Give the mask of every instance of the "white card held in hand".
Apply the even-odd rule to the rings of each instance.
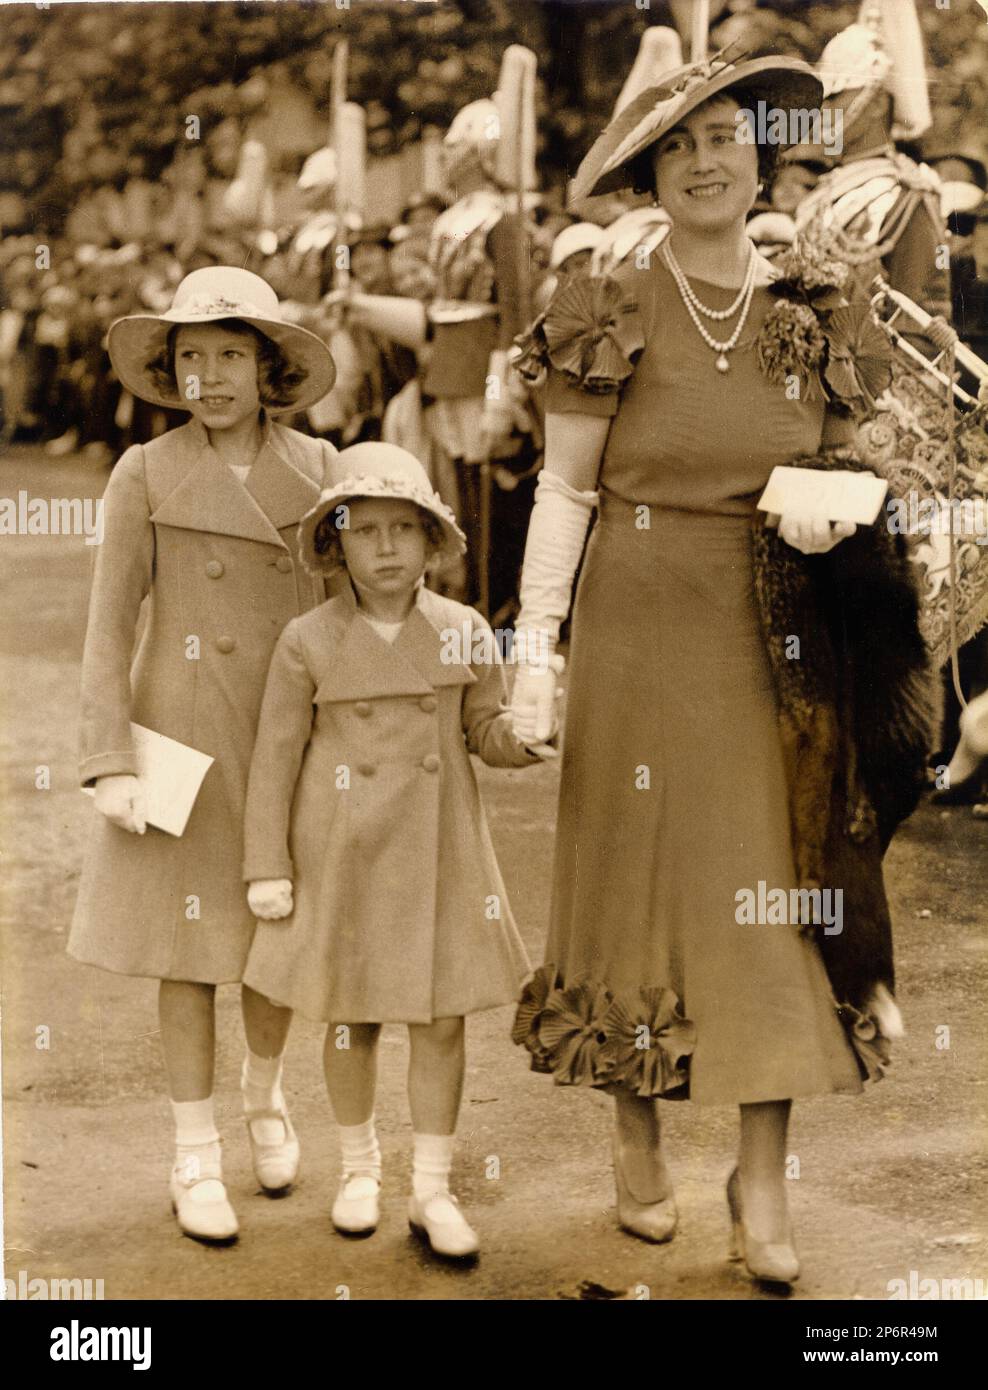
[[[843,470],[834,471],[788,466],[776,466],[757,505],[760,510],[779,515],[788,514],[834,522],[850,522],[861,525],[872,525],[881,511],[888,488],[888,482],[872,473]]]
[[[212,757],[136,723],[130,723],[137,764],[137,774],[145,791],[147,823],[177,837],[183,834],[200,788],[207,772],[214,761]],[[90,795],[94,795],[94,788],[83,788]]]

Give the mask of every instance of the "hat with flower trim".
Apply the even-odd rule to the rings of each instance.
[[[820,108],[823,86],[811,67],[800,60],[772,56],[737,62],[726,58],[728,49],[710,59],[668,72],[659,85],[647,88],[631,100],[607,126],[586,155],[570,185],[569,198],[571,205],[593,195],[627,189],[631,184],[630,163],[698,107],[729,89],[743,93],[750,107],[763,100],[768,107],[804,111]]]
[[[389,443],[365,442],[343,449],[330,463],[332,483],[322,491],[318,502],[301,520],[298,532],[300,554],[307,570],[314,575],[332,575],[343,569],[338,548],[334,546],[324,552],[318,550],[316,532],[323,520],[350,501],[357,499],[384,499],[410,501],[434,517],[442,527],[443,537],[440,553],[453,559],[466,550],[466,537],[457,524],[454,514],[434,489],[422,464],[407,450]],[[344,511],[336,521],[342,530],[347,519]]]
[[[177,286],[170,308],[160,315],[138,314],[117,319],[108,330],[108,352],[119,381],[134,395],[157,406],[188,410],[189,405],[176,386],[172,392],[162,388],[150,365],[166,347],[169,330],[176,325],[203,324],[235,319],[254,327],[278,346],[293,368],[302,373],[302,380],[289,404],[265,407],[269,414],[300,411],[322,399],[333,386],[336,375],[335,363],[326,344],[314,333],[284,318],[275,290],[260,276],[234,266],[211,266],[192,271]]]

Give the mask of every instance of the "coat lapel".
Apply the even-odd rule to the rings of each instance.
[[[467,664],[443,663],[440,657],[440,633],[422,610],[428,603],[427,591],[420,587],[415,605],[393,645],[381,636],[359,614],[351,585],[336,600],[343,608],[345,627],[344,638],[335,651],[331,669],[321,681],[316,694],[316,703],[325,703],[405,696],[425,696],[442,686],[470,684],[477,679]]]
[[[278,530],[293,525],[318,499],[319,487],[301,474],[272,442],[270,421],[265,421],[265,432],[261,447],[245,485],[217,456],[202,425],[195,421],[185,427],[188,433],[184,441],[190,463],[178,482],[151,514],[152,523],[186,529],[229,535],[287,548]]]
[[[319,499],[320,487],[296,468],[285,455],[276,434],[269,425],[264,442],[247,479],[246,490],[277,530],[297,524]]]

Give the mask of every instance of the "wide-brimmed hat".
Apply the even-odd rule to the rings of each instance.
[[[750,104],[762,100],[767,106],[790,110],[812,110],[820,107],[823,86],[811,67],[800,60],[772,56],[737,62],[718,57],[705,62],[687,65],[668,73],[658,86],[648,87],[623,108],[600,135],[580,165],[570,187],[570,203],[578,202],[591,195],[628,189],[631,183],[630,163],[690,113],[728,88],[742,92]]]
[[[223,265],[198,269],[187,275],[176,288],[170,309],[159,315],[135,314],[114,321],[108,332],[108,353],[119,380],[136,396],[158,406],[188,410],[190,405],[175,386],[164,389],[149,365],[166,349],[168,332],[177,324],[201,324],[237,319],[254,327],[277,344],[293,368],[305,374],[290,404],[265,406],[270,414],[301,410],[322,399],[333,386],[337,371],[328,347],[315,333],[284,320],[276,293],[263,278],[238,267]]]
[[[455,515],[434,489],[421,462],[407,450],[389,443],[365,442],[343,449],[330,464],[330,484],[322,491],[318,502],[301,520],[298,533],[300,553],[305,566],[313,575],[333,575],[343,568],[338,548],[334,547],[324,554],[317,552],[315,541],[316,531],[322,521],[345,503],[360,498],[377,498],[410,501],[437,519],[443,531],[442,554],[453,559],[466,550],[466,538],[456,522]]]

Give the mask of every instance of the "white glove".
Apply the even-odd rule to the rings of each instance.
[[[597,492],[578,492],[556,474],[543,468],[536,488],[534,505],[529,525],[520,588],[521,611],[516,624],[516,647],[528,643],[525,663],[542,665],[555,649],[561,625],[569,610],[573,581],[582,553],[593,510],[597,503]],[[531,653],[539,653],[536,663]]]
[[[293,885],[290,879],[250,881],[248,888],[248,903],[255,917],[262,920],[278,920],[289,916],[293,910]]]
[[[528,531],[520,588],[521,610],[516,624],[515,649],[518,667],[511,700],[514,734],[526,745],[551,738],[557,726],[557,678],[563,668],[562,658],[554,655],[561,625],[569,610],[574,576],[580,560],[597,493],[576,491],[557,474],[544,468],[540,475]]]
[[[808,517],[790,513],[781,515],[778,525],[779,536],[790,545],[805,554],[824,553],[834,548],[840,541],[853,535],[856,530],[855,524],[850,522],[831,523],[818,517]]]
[[[555,751],[543,747],[558,731],[557,693],[557,678],[564,668],[563,657],[554,654],[543,667],[519,664],[514,681],[511,700],[512,726],[516,739],[544,759],[555,756]]]
[[[127,774],[103,776],[97,779],[95,786],[95,802],[97,810],[115,825],[131,833],[144,834],[146,829],[146,799],[144,789],[136,776]]]

